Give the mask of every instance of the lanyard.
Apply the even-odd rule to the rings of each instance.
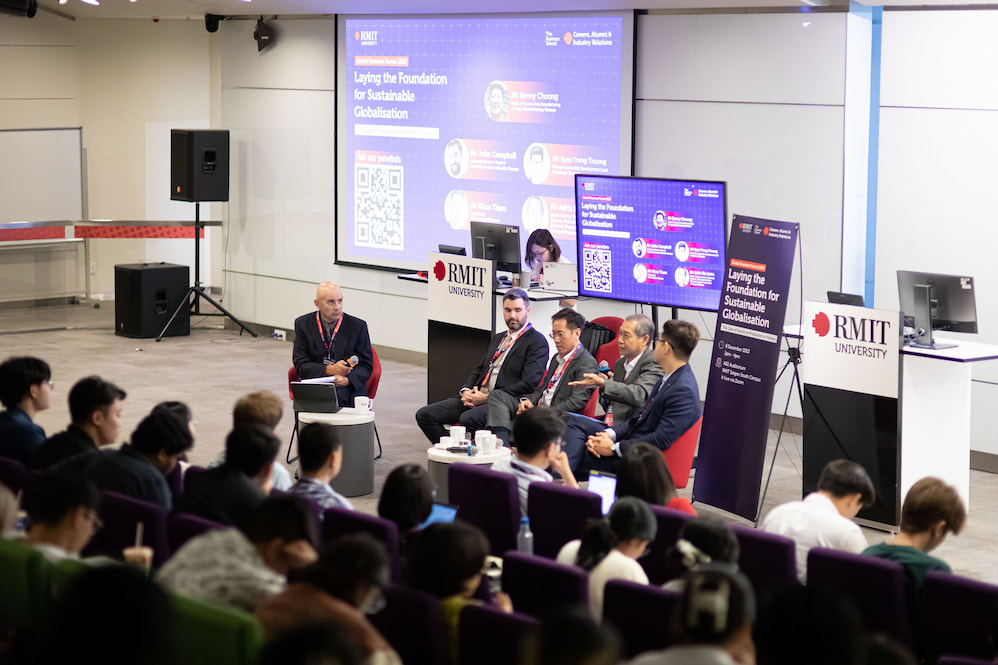
[[[577,351],[582,348],[582,344],[580,342],[574,350],[566,357],[565,361],[558,366],[553,376],[546,387],[546,391],[550,391],[555,384],[557,383],[564,371],[572,360]]]
[[[511,348],[521,334],[531,328],[532,324],[528,323],[527,325],[515,334],[508,332],[503,340],[495,352],[493,356],[483,379],[480,385],[485,385],[489,380],[496,364],[500,357]]]
[[[326,340],[319,312],[317,310],[316,315],[317,324],[321,339],[326,351],[325,357],[330,359],[330,356],[334,341],[343,320],[343,313],[339,317],[327,343]]]

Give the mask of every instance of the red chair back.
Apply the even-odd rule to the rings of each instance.
[[[614,338],[618,335],[620,327],[624,321],[624,318],[613,316],[603,316],[592,319],[591,323],[601,325],[609,329],[614,333]]]
[[[288,371],[288,381],[289,399],[294,400],[293,394],[291,391],[291,383],[299,381],[299,377],[294,366],[291,366]]]
[[[373,400],[377,393],[382,371],[382,367],[377,353],[372,346],[372,356],[373,360],[372,365],[372,372],[367,384],[368,397]]]
[[[600,346],[595,357],[598,366],[601,361],[606,361],[612,370],[615,363],[621,356],[616,340],[608,342]]]
[[[599,390],[594,390],[582,411],[581,415],[591,418],[595,418],[596,410],[599,400]]]
[[[685,488],[688,484],[689,479],[702,425],[702,415],[691,428],[677,439],[669,449],[663,451],[663,457],[678,489]]]

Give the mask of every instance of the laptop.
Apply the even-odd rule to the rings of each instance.
[[[432,506],[430,515],[419,527],[424,528],[434,523],[442,522],[446,523],[453,522],[458,511],[458,507],[454,505],[444,504],[435,502]]]
[[[601,508],[604,515],[608,513],[616,498],[616,493],[617,479],[615,475],[595,470],[590,470],[588,485],[588,491],[596,494],[601,497]]]
[[[544,289],[574,294],[578,294],[578,266],[575,264],[571,264],[552,262],[544,262],[543,275],[539,286]]]
[[[297,382],[290,383],[293,400],[293,408],[295,412],[326,413],[335,413],[340,410],[335,386],[331,383]]]

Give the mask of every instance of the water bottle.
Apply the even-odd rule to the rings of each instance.
[[[533,555],[533,535],[530,529],[529,521],[529,517],[522,517],[520,523],[519,531],[517,535],[517,548],[518,552],[530,555]]]

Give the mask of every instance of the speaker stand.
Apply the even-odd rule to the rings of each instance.
[[[195,257],[194,261],[195,271],[194,284],[189,287],[185,296],[181,301],[162,330],[156,338],[156,342],[161,342],[163,337],[181,310],[185,306],[190,307],[192,316],[225,316],[240,327],[240,336],[244,330],[254,337],[259,336],[240,321],[207,294],[200,281],[200,233],[203,228],[200,222],[200,202],[195,202],[195,224],[194,228],[195,250]],[[200,312],[200,302],[202,298],[206,300],[218,310],[218,312]]]

